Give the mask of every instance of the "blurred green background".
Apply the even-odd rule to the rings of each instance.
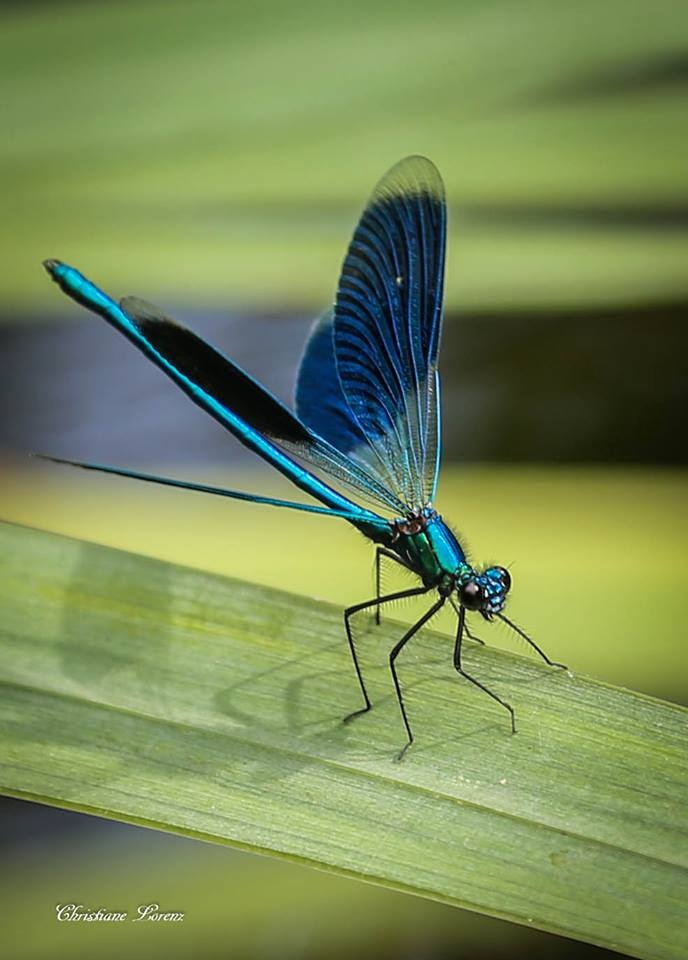
[[[173,302],[317,306],[329,302],[352,220],[379,174],[406,153],[425,152],[443,171],[453,211],[448,290],[450,307],[595,304],[686,295],[685,232],[662,223],[686,217],[685,108],[686,38],[681,5],[674,2],[511,0],[385,3],[373,0],[228,3],[133,0],[126,2],[24,4],[4,14],[0,66],[4,92],[2,294],[6,304],[20,311],[34,304],[56,313],[60,303],[35,270],[35,262],[50,254],[81,264],[116,289],[127,286]]]
[[[0,9],[0,84],[2,199],[0,226],[0,494],[3,517],[346,603],[369,596],[372,580],[371,550],[342,524],[245,507],[29,464],[29,450],[115,463],[285,495],[287,491],[105,326],[62,298],[38,266],[49,255],[72,262],[116,295],[134,293],[160,302],[289,400],[300,349],[313,316],[331,301],[351,228],[376,179],[401,156],[417,151],[432,157],[445,178],[451,208],[443,365],[446,456],[438,505],[466,537],[476,559],[512,564],[515,588],[511,609],[552,655],[579,671],[687,703],[685,627],[688,604],[685,410],[688,313],[688,14],[675,2],[524,0],[281,2],[100,1],[4,4]],[[7,801],[0,826],[5,862],[0,901],[14,921],[1,929],[16,957],[80,956],[134,949],[171,956],[324,956],[465,957],[595,953],[530,931],[298,868]],[[188,913],[183,929],[126,932],[55,924],[53,903],[73,901],[112,906],[157,901]],[[493,627],[490,642],[512,642]]]

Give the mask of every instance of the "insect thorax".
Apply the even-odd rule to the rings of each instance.
[[[450,579],[455,581],[462,575],[471,571],[462,548],[456,537],[439,515],[431,508],[427,507],[394,523],[395,536],[392,547],[421,578],[426,586],[433,586]]]

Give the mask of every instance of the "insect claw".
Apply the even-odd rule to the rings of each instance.
[[[342,718],[342,723],[348,723],[352,720],[359,716],[368,712],[372,709],[372,705],[369,705],[354,711]]]

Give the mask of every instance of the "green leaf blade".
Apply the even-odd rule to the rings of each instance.
[[[473,646],[466,655],[469,670],[514,703],[520,732],[512,738],[502,712],[451,672],[451,640],[426,630],[399,668],[418,741],[402,764],[393,762],[404,736],[386,672],[386,655],[399,625],[361,629],[359,644],[376,706],[370,715],[344,727],[340,718],[358,705],[357,689],[342,633],[341,612],[325,604],[10,525],[0,528],[0,680],[0,782],[7,793],[282,856],[647,957],[681,957],[688,942],[685,906],[688,887],[685,809],[688,763],[685,750],[686,710],[539,666],[531,660]]]

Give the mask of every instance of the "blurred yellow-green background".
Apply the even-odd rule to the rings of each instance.
[[[505,0],[297,2],[57,1],[2,4],[0,11],[1,196],[0,239],[0,516],[347,604],[370,595],[371,549],[342,524],[85,475],[29,462],[31,450],[93,460],[290,496],[284,482],[265,471],[104,324],[63,298],[39,268],[45,256],[72,262],[114,294],[150,298],[207,337],[288,401],[309,323],[331,299],[352,226],[376,179],[401,156],[419,151],[435,160],[447,184],[450,213],[446,319],[443,353],[445,459],[438,505],[466,538],[474,558],[510,564],[515,584],[511,609],[552,655],[582,672],[674,700],[688,702],[685,404],[688,309],[688,13],[679,2]],[[7,801],[0,827],[6,868],[0,881],[0,903],[14,922],[1,931],[16,957],[78,956],[127,950],[172,956],[508,956],[596,952],[529,931],[305,870]],[[54,902],[164,902],[189,913],[184,927],[134,941],[104,929],[67,931],[53,920]],[[508,645],[508,637],[493,629],[490,641]]]

